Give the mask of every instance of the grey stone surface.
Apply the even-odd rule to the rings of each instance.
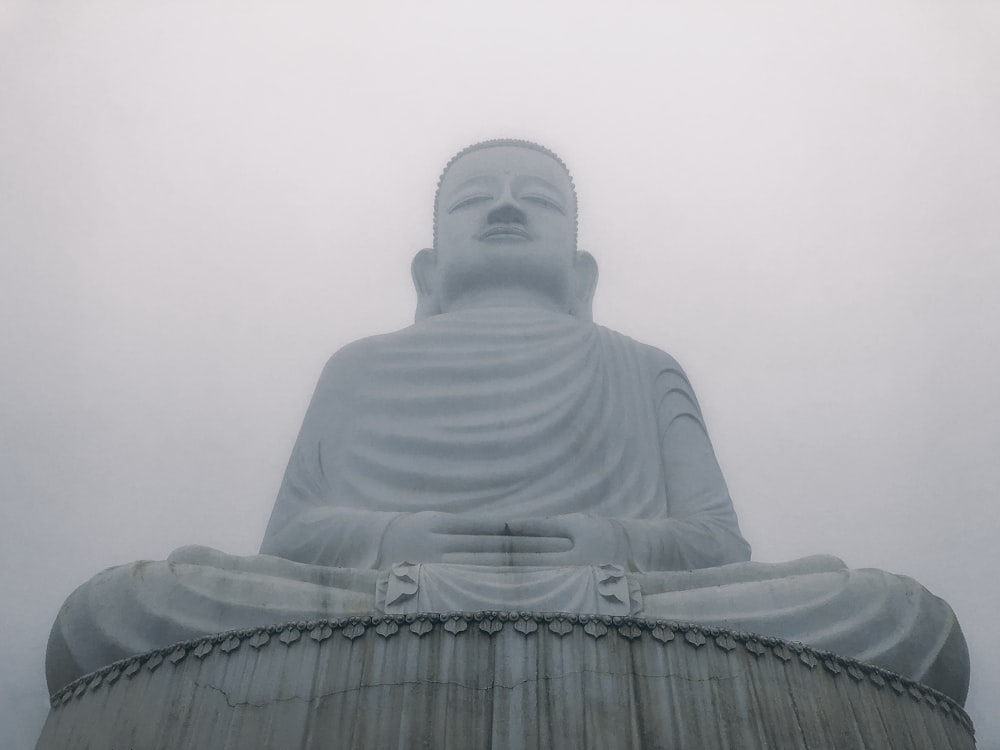
[[[969,664],[960,628],[947,604],[910,579],[874,570],[848,570],[836,557],[820,556],[779,564],[745,562],[698,570],[627,573],[628,606],[624,613],[667,618],[787,638],[872,663],[926,683],[961,701]],[[188,546],[177,551],[165,562],[136,563],[104,571],[71,595],[52,632],[49,649],[50,675],[55,690],[82,674],[124,657],[218,631],[389,610],[412,612],[411,602],[390,598],[391,607],[379,606],[380,578],[388,578],[390,571],[332,568],[299,563],[268,556],[236,557],[206,548]],[[520,611],[564,608],[595,614],[609,603],[562,586],[568,576],[554,575],[526,590],[504,585],[524,571],[483,566],[478,574],[413,578],[427,589],[422,603],[429,609],[478,609],[484,593],[473,588],[486,579],[496,599],[491,608]],[[586,567],[584,580],[595,581]]]
[[[236,631],[178,644],[109,666],[58,693],[38,750],[121,747],[414,748],[679,748],[720,749],[956,750],[974,747],[971,723],[959,705],[934,690],[868,665],[777,639],[646,618],[480,612],[443,615],[371,616],[281,624],[268,628]]]
[[[70,596],[53,629],[46,663],[51,690],[118,658],[225,629],[376,611],[379,579],[397,564],[428,565],[424,597],[461,610],[478,608],[482,599],[462,595],[460,568],[472,590],[479,579],[500,587],[531,571],[616,566],[626,572],[630,611],[782,636],[876,663],[964,701],[968,680],[968,653],[949,606],[909,579],[875,571],[849,571],[835,558],[813,558],[777,566],[752,563],[691,385],[671,355],[594,324],[589,315],[598,271],[593,257],[576,249],[576,195],[568,172],[554,156],[534,146],[494,143],[462,153],[444,172],[436,201],[434,247],[417,253],[412,268],[418,295],[417,322],[405,330],[356,342],[334,355],[322,374],[288,466],[259,557],[234,558],[203,548],[182,548],[165,563],[141,563],[104,572]],[[563,577],[542,572],[532,584],[531,608],[601,612],[601,596],[564,597]],[[501,597],[507,609],[521,609],[526,599],[516,586]],[[548,585],[553,607],[543,606]]]

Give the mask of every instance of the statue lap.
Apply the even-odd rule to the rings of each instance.
[[[875,570],[849,570],[836,557],[816,556],[779,564],[744,562],[701,570],[626,574],[634,594],[629,614],[763,634],[795,641],[880,666],[931,686],[962,703],[967,691],[969,657],[961,629],[947,604],[911,579]],[[227,630],[379,612],[379,571],[312,566],[265,555],[237,557],[204,547],[185,547],[174,552],[167,561],[135,563],[106,570],[70,595],[53,628],[47,658],[49,685],[53,691],[86,673],[117,660],[173,643]],[[524,601],[496,602],[492,608],[525,611]],[[477,608],[474,604],[454,609],[467,612]]]

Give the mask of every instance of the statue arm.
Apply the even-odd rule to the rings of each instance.
[[[629,567],[635,570],[693,570],[749,560],[751,548],[741,535],[738,522],[726,484],[707,433],[697,400],[684,372],[672,358],[660,365],[654,387],[663,471],[666,486],[667,518],[660,520],[618,519],[629,553]]]
[[[311,474],[315,468],[309,464],[318,462],[314,454],[312,463],[306,457],[313,451],[294,452],[277,499],[261,548],[261,554],[273,555],[297,562],[334,567],[365,569],[376,567],[382,538],[391,521],[397,517],[397,513],[371,511],[335,506],[328,494],[314,493]]]
[[[336,431],[329,428],[342,418],[341,412],[345,407],[343,383],[355,369],[349,347],[332,357],[321,376],[290,458],[261,547],[261,553],[308,564],[366,569],[376,567],[382,539],[389,525],[399,514],[339,506],[324,468],[323,455],[336,450]]]

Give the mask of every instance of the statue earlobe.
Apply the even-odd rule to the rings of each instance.
[[[598,278],[598,266],[596,261],[590,253],[585,251],[578,251],[574,258],[573,296],[570,313],[583,320],[593,321],[592,304]]]
[[[417,303],[414,321],[418,322],[426,318],[440,313],[440,307],[436,287],[436,253],[433,249],[425,248],[417,252],[411,263],[411,273],[417,296]]]

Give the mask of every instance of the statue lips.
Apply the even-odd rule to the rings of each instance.
[[[485,241],[525,241],[533,239],[530,234],[521,224],[493,224],[480,234],[478,239]]]

